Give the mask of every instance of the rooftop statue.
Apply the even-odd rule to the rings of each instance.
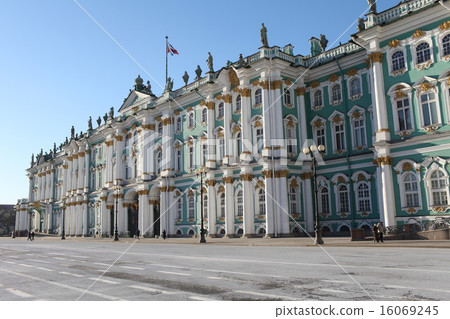
[[[53,151],[53,152],[56,157],[57,149],[56,142],[55,144],[54,142]]]
[[[198,64],[196,71],[195,69],[196,76],[195,80],[199,80],[201,78],[202,70]]]
[[[167,82],[166,80],[165,92],[171,92],[173,88],[173,82],[171,78],[172,77],[168,77]]]
[[[247,64],[245,60],[244,59],[242,54],[240,54],[239,57],[239,59],[237,63],[237,67],[245,67]]]
[[[109,113],[109,118],[110,120],[114,119],[114,107],[111,107]]]
[[[214,72],[213,65],[213,58],[210,52],[208,52],[208,57],[206,61],[209,69],[209,72]]]
[[[327,48],[328,41],[325,36],[326,35],[321,34],[320,37],[320,46],[322,50],[322,52],[325,52],[326,46]]]
[[[377,13],[376,2],[378,0],[367,0],[367,1],[369,5],[369,13],[375,13],[375,14]]]
[[[75,129],[73,125],[71,128],[71,138],[74,138],[75,134]]]
[[[262,28],[261,26],[260,32],[261,42],[263,47],[267,47],[269,46],[268,43],[267,33],[267,29],[264,25],[264,23],[262,23]]]
[[[138,76],[135,80],[135,84],[134,87],[136,91],[143,91],[145,87],[143,84],[143,80],[140,76],[139,74]]]
[[[189,80],[189,76],[186,70],[185,72],[182,78],[183,78],[184,84],[185,82],[185,86],[187,86]]]
[[[88,122],[88,131],[92,131],[93,130],[92,123],[92,118],[90,115]]]
[[[99,116],[97,120],[98,126],[102,125],[101,124],[101,117]]]
[[[145,92],[150,95],[153,95],[153,93],[151,89],[151,86],[150,81],[147,81],[147,87],[145,88]]]
[[[32,153],[31,160],[31,167],[35,166],[34,165],[34,153]]]
[[[357,28],[358,32],[360,32],[364,30],[365,30],[365,26],[364,19],[360,18],[359,17],[358,22]]]
[[[108,115],[106,112],[105,115],[103,117],[104,122],[106,123],[108,119]]]

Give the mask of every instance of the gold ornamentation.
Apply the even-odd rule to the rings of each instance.
[[[402,166],[402,170],[405,171],[409,171],[413,169],[413,165],[411,163],[407,162],[405,162]]]
[[[386,133],[390,133],[390,130],[386,128],[381,128],[383,129],[379,129],[377,132],[377,133],[381,133],[385,132]]]
[[[237,134],[236,133],[241,131],[241,130],[240,126],[236,125],[233,129],[233,134]]]
[[[225,103],[231,103],[232,101],[232,96],[230,95],[224,95],[223,94],[222,99]]]
[[[131,127],[132,127],[133,130],[137,128],[137,127],[136,123],[133,123]]]
[[[342,122],[343,120],[339,115],[335,115],[337,116],[333,117],[332,121],[333,123],[338,124]]]
[[[368,57],[371,61],[373,63],[382,63],[383,53],[381,52],[373,52],[369,54]]]
[[[243,88],[239,90],[241,91],[240,92],[243,97],[250,97],[251,95],[251,90],[247,88]]]
[[[436,207],[432,207],[432,209],[435,213],[444,212],[448,209],[445,207],[440,207],[434,206]]]
[[[109,141],[105,141],[105,143],[109,148],[109,146],[113,146],[114,142],[115,141],[111,140]]]
[[[252,86],[256,86],[260,85],[260,83],[258,79],[256,80],[255,80],[251,82]]]
[[[320,120],[316,120],[314,123],[314,127],[317,128],[319,128],[324,126],[324,123]]]
[[[435,85],[434,85],[429,82],[423,82],[420,86],[419,90],[418,88],[419,93],[421,92],[425,92],[429,90],[434,89]]]
[[[200,102],[200,106],[205,106],[206,104],[205,100],[201,100]]]
[[[416,39],[422,38],[425,34],[426,33],[422,30],[418,29],[413,33],[413,37]]]
[[[262,125],[261,121],[257,120],[254,124],[255,129],[256,128],[259,127],[263,126]]]
[[[316,88],[320,86],[320,83],[317,81],[315,81],[311,83],[310,86],[312,88]]]
[[[144,189],[142,190],[138,190],[137,193],[139,195],[147,195],[149,194],[149,190],[148,189]]]
[[[339,78],[340,77],[336,74],[332,74],[332,76],[331,74],[328,80],[330,81],[328,82],[336,82]]]
[[[239,86],[240,84],[240,82],[236,72],[234,69],[230,69],[229,74],[229,80],[232,86],[235,87]]]
[[[73,156],[68,156],[68,161],[72,161],[73,160]]]
[[[101,201],[106,201],[107,200],[107,196],[104,196],[100,197]]]
[[[345,178],[343,176],[339,176],[337,182],[340,183],[345,183]]]
[[[240,177],[243,181],[250,181],[252,180],[254,176],[251,174],[241,174]]]
[[[312,175],[312,172],[306,172],[301,174],[301,178],[304,180],[311,179]]]
[[[168,117],[162,120],[163,127],[164,126],[169,125],[173,123],[173,122],[171,117]]]
[[[179,110],[177,110],[173,113],[178,116],[179,115],[181,111]]]
[[[414,214],[418,211],[414,208],[410,207],[409,209],[408,207],[407,213],[412,214]]]
[[[390,48],[395,48],[399,46],[400,46],[401,42],[400,40],[396,39],[392,40],[388,43],[388,45]]]
[[[222,179],[224,183],[228,184],[232,184],[234,182],[234,178],[232,177],[223,177]]]
[[[166,192],[167,191],[167,187],[165,186],[161,186],[160,188],[159,186],[159,191],[162,192]]]
[[[362,115],[359,111],[355,111],[352,113],[352,117],[356,119],[359,119]]]
[[[193,109],[192,105],[191,107],[190,105],[186,110],[187,112],[191,112]]]
[[[407,96],[404,92],[399,89],[398,88],[395,92],[397,100],[398,99],[399,99],[403,98]]]
[[[440,31],[445,31],[450,29],[450,20],[443,22],[439,27]]]
[[[351,69],[346,72],[347,77],[348,76],[355,76],[358,72],[358,70],[354,68]]]
[[[297,180],[293,179],[290,184],[290,187],[295,188],[299,186]]]
[[[306,92],[306,88],[302,87],[301,88],[297,88],[296,91],[296,95],[299,96],[304,96]]]
[[[205,183],[207,186],[213,186],[211,187],[215,186],[216,182],[217,181],[210,179],[212,180],[206,180]]]
[[[282,87],[283,81],[279,80],[275,80],[277,81],[271,81],[271,89],[273,90],[280,89]]]
[[[215,108],[215,103],[212,101],[208,101],[210,102],[206,102],[206,106],[208,110],[214,110]]]
[[[284,80],[284,83],[287,85],[291,85],[292,83],[291,79],[287,78]]]
[[[382,165],[392,165],[392,158],[389,156],[385,156],[387,157],[381,157],[377,158],[377,162]]]
[[[218,193],[225,192],[225,190],[224,186],[220,185],[218,189]]]
[[[357,180],[360,181],[365,181],[366,179],[364,175],[360,173],[359,175],[358,173]]]

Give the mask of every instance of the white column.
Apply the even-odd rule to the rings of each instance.
[[[208,144],[207,149],[207,158],[206,167],[214,169],[216,166],[216,146],[214,134],[215,122],[215,101],[206,101],[207,113],[207,140]]]
[[[146,230],[146,226],[148,217],[148,197],[149,191],[148,189],[138,190],[139,199],[138,197],[139,202],[138,221],[138,228],[140,232],[140,236],[143,236]]]
[[[122,235],[126,233],[127,229],[125,223],[125,219],[127,216],[127,208],[123,206],[123,193],[121,192],[118,196],[117,203],[116,201],[117,207],[116,206],[117,212],[117,217],[118,231],[119,235]]]
[[[167,196],[168,205],[169,209],[167,216],[167,220],[166,224],[167,226],[166,230],[168,236],[175,237],[175,219],[177,206],[175,202],[175,198],[176,196],[174,191],[175,187],[171,185],[168,189]]]
[[[104,236],[107,234],[111,236],[115,234],[110,234],[110,229],[111,224],[110,223],[114,224],[115,220],[110,221],[110,209],[114,209],[114,205],[110,206],[107,205],[107,199],[106,194],[101,197],[100,211],[101,221],[101,235]],[[94,206],[94,214],[96,214],[97,207]],[[114,201],[115,203],[115,198]],[[115,214],[114,217],[115,219]]]
[[[163,167],[162,167],[165,172],[165,176],[173,174],[173,167],[174,169],[173,160],[173,133],[172,124],[173,120],[170,114],[165,114],[165,118],[162,120],[163,126],[163,137],[162,141],[163,143],[162,147],[163,151],[162,155]]]
[[[116,157],[115,170],[116,168],[115,177],[115,182],[119,182],[119,184],[124,179],[123,168],[123,164],[122,155],[124,144],[123,138],[124,140],[124,138],[118,131],[116,135],[115,134]]]
[[[277,230],[279,235],[284,235],[290,233],[289,224],[289,216],[288,197],[287,180],[287,176],[288,170],[278,172],[280,176],[275,178],[278,189],[278,197],[276,198],[278,210],[279,217],[278,230]]]
[[[232,108],[231,104],[232,98],[228,91],[226,91],[222,94],[221,98],[224,104],[224,138],[225,142],[224,149],[224,155],[223,164],[231,164],[231,158],[234,156],[233,151],[233,142],[232,137],[233,137],[230,126],[231,122],[231,116]]]
[[[89,154],[90,152],[87,148],[83,154],[84,158],[84,164],[83,179],[84,177],[83,188],[85,193],[89,192],[89,184],[90,164],[89,160],[90,158]]]
[[[296,93],[298,105],[298,124],[300,147],[301,149],[307,137],[307,130],[306,113],[305,100],[304,96],[305,92],[305,88],[301,87],[302,88],[297,88]]]
[[[210,237],[215,237],[216,233],[216,229],[217,211],[216,213],[217,205],[217,200],[215,186],[214,174],[208,174],[208,179],[204,182],[207,186],[208,204],[208,232]]]
[[[46,206],[46,213],[47,217],[46,222],[46,229],[42,231],[46,231],[49,235],[51,233],[52,229],[52,223],[53,213],[52,204],[50,204]]]
[[[155,223],[154,214],[154,210],[156,203],[158,199],[156,198],[151,198],[149,201],[149,216],[148,223],[145,228],[150,238],[153,238],[155,234],[154,229],[154,221]]]
[[[368,56],[372,63],[373,87],[372,93],[374,97],[375,105],[373,105],[374,110],[376,113],[377,126],[376,139],[377,142],[382,141],[390,141],[390,135],[387,112],[385,94],[384,83],[383,70],[382,63],[383,53],[379,52],[373,52]]]
[[[243,228],[244,236],[248,237],[254,235],[255,232],[254,227],[255,212],[254,205],[254,189],[252,183],[253,175],[249,173],[245,173],[241,175],[243,187],[243,210],[244,208],[243,215]]]
[[[113,159],[112,161],[113,153],[113,149],[114,141],[112,136],[109,136],[107,140],[106,142],[105,140],[106,148],[106,167],[104,179],[104,184],[105,182],[106,187],[112,187],[114,182],[113,179]]]
[[[380,214],[380,218],[384,221],[385,227],[396,226],[396,221],[395,198],[393,184],[392,168],[391,163],[392,159],[388,156],[383,157],[379,157],[378,162],[380,163],[381,179],[381,187],[382,199],[381,201],[383,205],[382,208],[382,214]]]
[[[251,160],[252,149],[250,148],[252,143],[252,128],[250,124],[250,120],[251,110],[250,100],[251,90],[245,87],[240,90],[241,94],[241,121],[242,139],[243,143],[242,147],[241,160],[245,160],[247,161]]]
[[[314,232],[314,205],[313,207],[314,200],[314,196],[315,196],[313,191],[311,178],[312,174],[309,172],[304,172],[302,175],[303,183],[304,205],[306,232]]]
[[[232,237],[235,235],[234,228],[234,219],[235,213],[234,202],[235,204],[234,197],[234,193],[233,184],[234,178],[229,176],[225,176],[223,180],[225,184],[225,220],[226,236],[228,237]]]

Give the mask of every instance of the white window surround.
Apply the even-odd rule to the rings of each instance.
[[[356,194],[355,193],[356,203],[356,208],[358,213],[368,213],[372,211],[372,204],[371,187],[371,183],[368,181],[359,181],[355,186],[354,190]],[[364,196],[367,191],[368,195],[368,197]],[[366,205],[366,201],[368,201],[368,205]],[[368,209],[360,209],[362,208],[370,208]],[[365,203],[362,206],[361,203]]]
[[[331,209],[331,194],[330,189],[331,191],[330,185],[330,181],[324,177],[322,176],[318,176],[317,179],[318,199],[318,205],[319,211],[322,215],[323,214],[322,209],[322,200],[321,196],[322,194],[321,190],[326,187],[328,191],[328,210],[327,215],[331,214],[332,210]]]
[[[395,134],[402,136],[409,135],[415,130],[414,116],[414,112],[412,100],[412,87],[406,83],[402,82],[394,85],[389,89],[387,93],[390,97],[391,107],[393,113],[394,125]],[[411,129],[405,130],[400,129],[398,112],[397,111],[397,102],[404,99],[409,99],[410,117]]]
[[[353,149],[360,150],[363,148],[367,147],[368,143],[366,118],[365,113],[365,109],[357,105],[355,105],[347,114],[350,119],[351,123],[351,135],[352,145]],[[364,125],[361,129],[362,129],[364,134],[363,139],[364,137],[364,143],[361,145],[356,145],[356,139],[355,132],[356,128],[355,126],[355,122],[362,120]]]
[[[187,127],[190,131],[191,130],[195,127],[195,113],[192,109],[192,111],[188,112],[187,117]]]
[[[439,90],[436,79],[426,76],[424,76],[414,84],[413,87],[415,90],[415,101],[417,106],[416,110],[419,112],[420,124],[421,128],[428,132],[434,131],[442,125],[442,118],[440,105],[439,100]],[[434,99],[436,111],[437,119],[437,123],[433,123],[430,125],[424,126],[424,120],[422,107],[421,96],[427,93],[434,93]]]
[[[446,210],[449,208],[448,202],[450,198],[449,189],[449,176],[447,170],[442,167],[442,162],[447,162],[441,159],[439,164],[435,162],[428,166],[424,178],[425,186],[427,198],[428,205],[428,209],[432,210],[436,210],[437,207],[433,206],[433,197],[432,180],[432,176],[434,172],[440,171],[443,175],[443,179],[445,179],[445,188],[447,199],[447,205],[442,207]]]
[[[267,212],[266,202],[266,198],[265,189],[263,188],[258,188],[254,191],[256,207],[255,208],[255,214],[261,216],[266,216]]]
[[[294,96],[293,91],[290,86],[283,88],[283,104],[288,108],[293,108],[294,106]]]
[[[237,95],[233,97],[233,109],[235,114],[237,114],[241,113],[242,107],[242,98],[241,94],[237,94]]]
[[[327,146],[327,136],[326,138],[327,133],[326,126],[327,120],[319,116],[315,116],[311,122],[310,120],[310,124],[312,128],[314,142],[318,144],[318,131],[323,129],[324,131],[324,142],[325,150],[324,154],[327,154],[328,149]],[[302,144],[301,147],[303,147]]]
[[[293,176],[292,175],[287,182],[288,191],[289,209],[289,214],[294,218],[300,218],[301,215],[302,217],[301,195],[301,179],[297,177]],[[292,199],[290,190],[294,189],[295,191],[295,198],[296,212],[292,212],[292,205],[290,204],[294,204],[291,201]]]
[[[438,80],[440,83],[440,87],[444,94],[445,107],[447,116],[447,123],[450,123],[450,69],[446,69],[445,71],[441,73]]]
[[[403,74],[408,71],[408,58],[407,51],[406,42],[404,39],[403,41],[399,41],[398,45],[394,47],[386,46],[382,51],[385,53],[388,67],[389,75],[395,77],[399,76]],[[393,69],[393,62],[392,57],[394,53],[398,52],[399,51],[403,52],[403,55],[405,67],[403,69],[395,71]]]
[[[201,125],[206,125],[206,124],[208,120],[208,109],[206,107],[202,107],[204,108],[201,108]]]
[[[332,143],[333,153],[341,154],[345,152],[347,150],[348,144],[347,146],[346,135],[345,118],[344,114],[341,113],[337,111],[336,111],[327,119],[330,123],[332,130],[333,134]],[[336,139],[337,137],[336,132],[338,125],[342,125],[343,131],[343,136],[342,140],[343,148],[339,150],[337,148],[337,143]]]
[[[415,162],[411,160],[401,160],[394,168],[397,173],[397,184],[399,188],[401,196],[400,201],[402,210],[403,210],[410,214],[422,209],[422,203],[421,182],[420,165]],[[405,185],[404,181],[405,177],[410,174],[414,174],[416,178],[418,185],[418,196],[419,206],[411,207],[407,205]],[[402,170],[407,165],[412,168],[409,170]]]
[[[292,152],[288,152],[288,153],[296,155],[297,153],[297,124],[298,122],[295,116],[291,115],[287,115],[283,121],[284,122],[285,134],[285,146],[287,151],[289,149],[288,145],[290,145],[292,150]],[[292,131],[291,132],[291,136],[292,137],[288,138],[288,130]]]
[[[176,133],[180,133],[183,129],[183,126],[182,115],[179,115],[175,117],[175,129]]]
[[[331,180],[333,185],[335,198],[336,208],[336,212],[339,214],[345,214],[350,213],[350,187],[349,182],[350,180],[347,175],[341,173],[337,173],[339,174],[334,175]],[[344,185],[345,185],[347,189],[347,201],[346,205],[348,209],[347,211],[341,211],[341,202],[339,188]],[[340,216],[342,217],[346,217],[346,215],[344,216]]]
[[[217,120],[222,120],[224,116],[225,110],[225,103],[221,101],[220,100],[217,106]]]
[[[364,94],[363,89],[363,81],[360,72],[359,72],[355,75],[347,78],[347,91],[349,99],[354,101],[360,99],[363,95]],[[352,84],[354,80],[359,79],[360,90],[359,94],[352,94]]]
[[[323,93],[323,88],[321,87],[317,87],[319,88],[311,89],[310,94],[311,105],[311,109],[315,111],[318,111],[322,109],[324,104]],[[320,92],[320,98],[318,98],[318,92]]]
[[[333,106],[336,106],[342,103],[342,86],[341,81],[336,81],[334,82],[330,82],[328,86],[328,92],[329,100],[329,104]],[[335,101],[333,94],[333,90],[335,87],[339,87],[339,99],[336,99]]]
[[[236,217],[243,216],[244,208],[243,190],[241,186],[240,185],[236,188],[235,193],[235,211],[233,215]],[[231,213],[233,212],[229,212],[227,213]]]
[[[423,36],[419,38],[414,38],[416,37],[412,36],[406,41],[410,46],[413,64],[416,69],[421,70],[429,68],[435,61],[434,58],[434,48],[432,38],[435,32],[431,31],[427,31],[426,33],[425,31]],[[422,43],[428,43],[430,52],[430,60],[426,61],[422,63],[418,63],[417,58],[417,46],[421,44]]]
[[[439,54],[440,60],[445,61],[450,61],[450,54],[444,55],[444,50],[443,41],[446,36],[450,36],[450,30],[447,30],[449,31],[439,33],[438,37],[437,37],[439,45]]]

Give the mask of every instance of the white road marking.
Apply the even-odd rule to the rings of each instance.
[[[220,280],[224,279],[223,278],[219,277],[207,277],[207,279]]]
[[[160,271],[156,271],[160,273],[170,274],[182,276],[191,276],[191,274],[181,273],[174,272]]]
[[[45,270],[43,271],[53,272],[54,270],[42,267],[35,267],[36,269]]]
[[[208,298],[199,296],[189,296],[188,298],[193,300],[202,301],[217,301],[217,299]]]
[[[346,284],[353,284],[355,283],[351,281],[331,280],[320,280],[323,282],[331,283]]]
[[[20,297],[27,298],[33,297],[33,295],[27,293],[22,291],[11,288],[6,288],[8,289],[4,289],[15,295]]]
[[[104,266],[110,266],[110,264],[100,263],[92,263],[94,264]]]
[[[346,292],[342,290],[332,289],[319,288],[318,290],[320,291],[332,293],[337,293],[339,294],[346,293]]]
[[[54,257],[54,259],[61,260],[69,260],[67,258],[59,257]]]
[[[53,263],[46,261],[34,259],[29,259],[29,261],[37,262],[49,264],[53,264]]]
[[[33,255],[35,254],[31,253],[27,253],[26,255],[34,256]]]
[[[22,266],[30,268],[33,268],[35,266],[20,263],[19,265]]]
[[[145,268],[134,267],[130,266],[120,266],[120,267],[128,269],[139,270],[145,270]]]
[[[258,296],[264,297],[275,298],[284,300],[288,300],[297,301],[301,299],[299,299],[286,296],[277,295],[271,294],[261,293],[249,291],[245,291],[239,290],[237,291],[233,291],[236,293],[246,294]]]
[[[112,284],[119,284],[119,282],[113,281],[108,280],[100,278],[88,278],[91,280],[102,282]]]
[[[4,285],[0,283],[0,287],[2,287]]]
[[[138,289],[150,292],[162,294],[173,295],[178,294],[177,292],[173,292],[167,291],[162,290],[148,287],[140,286],[133,285],[128,287]]]
[[[71,273],[65,272],[59,272],[60,274],[73,276],[76,277],[84,277],[83,275]]]
[[[51,281],[41,278],[28,275],[25,274],[12,271],[3,269],[0,268],[0,271],[8,273],[27,278],[46,283],[49,285],[52,285],[72,290],[77,292],[80,293],[92,295],[97,297],[109,300],[118,301],[122,301],[127,299],[125,299],[121,298],[96,292],[83,289],[64,284],[57,282]]]
[[[17,264],[15,262],[7,261],[2,261],[5,263],[12,264]]]

